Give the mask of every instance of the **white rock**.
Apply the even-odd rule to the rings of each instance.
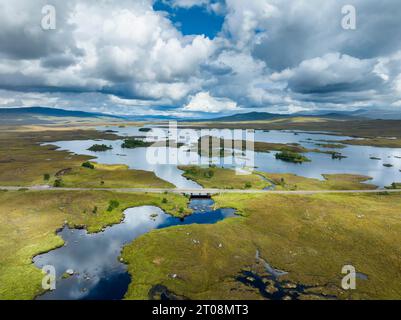
[[[74,274],[74,270],[72,269],[68,269],[67,268],[66,273],[71,276],[72,275]]]

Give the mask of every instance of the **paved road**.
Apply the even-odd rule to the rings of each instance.
[[[19,187],[17,186],[0,186],[0,190],[16,191],[21,189],[25,189],[35,191],[110,191],[117,192],[140,193],[164,193],[166,192],[184,194],[191,194],[195,195],[204,194],[232,193],[253,194],[255,193],[260,194],[291,194],[298,195],[319,194],[342,193],[380,193],[384,192],[397,193],[401,193],[401,189],[397,190],[385,189],[363,190],[327,190],[305,191],[300,190],[296,191],[287,191],[265,190],[257,190],[223,189],[172,189],[150,188],[57,188],[45,186]]]

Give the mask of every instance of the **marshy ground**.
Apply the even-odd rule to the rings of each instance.
[[[216,207],[233,208],[240,214],[240,218],[230,218],[212,225],[188,225],[150,231],[125,247],[122,256],[133,279],[124,298],[129,299],[148,299],[161,289],[172,297],[184,297],[192,299],[262,299],[267,297],[256,284],[261,281],[266,285],[263,290],[276,290],[269,285],[290,290],[303,287],[300,299],[330,298],[347,299],[398,299],[401,295],[401,240],[401,198],[399,194],[336,194],[294,195],[260,194],[222,194],[214,197]],[[170,184],[149,171],[131,170],[122,165],[103,165],[93,162],[93,158],[58,150],[53,146],[40,144],[63,140],[86,139],[120,139],[115,134],[88,129],[66,128],[34,128],[23,130],[8,127],[0,132],[0,186],[21,186],[21,191],[0,191],[0,299],[32,299],[43,291],[41,287],[42,272],[31,263],[34,256],[63,245],[62,239],[55,234],[64,225],[86,228],[90,232],[98,232],[107,226],[119,223],[126,207],[155,206],[174,216],[182,217],[191,213],[187,197],[174,194],[137,194],[108,191],[24,191],[23,186],[51,185],[60,178],[64,186],[98,188],[138,187],[171,188]],[[272,185],[278,190],[352,190],[373,189],[377,187],[367,183],[369,177],[358,175],[324,175],[325,180],[310,179],[292,174],[269,173],[255,171],[251,176],[237,176],[233,170],[219,168],[183,167],[186,176],[208,188],[263,189]],[[341,289],[341,267],[350,263],[367,279],[357,279],[357,290],[347,291]],[[271,283],[271,277],[254,256],[256,252],[273,267],[287,272]],[[82,167],[82,163],[92,161],[94,169]]]

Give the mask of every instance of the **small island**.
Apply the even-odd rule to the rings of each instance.
[[[123,144],[121,146],[122,148],[131,149],[143,147],[148,147],[153,144],[149,142],[147,142],[133,138],[128,138],[130,139],[125,139]]]
[[[339,160],[347,158],[347,156],[344,156],[342,153],[338,152],[334,152],[330,153],[332,154],[332,159],[339,159]]]
[[[112,150],[113,149],[112,146],[108,146],[104,144],[95,144],[93,145],[89,148],[87,150],[95,152],[103,152],[108,150]]]
[[[342,149],[346,147],[346,146],[342,144],[330,143],[317,143],[316,145],[323,148],[340,149]]]
[[[284,151],[280,152],[275,155],[275,158],[286,162],[299,163],[307,162],[311,162],[311,160],[303,155],[295,152],[287,151]]]

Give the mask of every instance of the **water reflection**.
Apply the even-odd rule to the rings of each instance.
[[[89,234],[84,230],[71,229],[66,226],[59,234],[65,241],[65,246],[35,257],[34,264],[41,269],[45,265],[53,265],[56,270],[57,279],[56,290],[47,292],[43,295],[39,296],[38,299],[70,299],[74,300],[81,299],[122,299],[131,280],[125,265],[118,260],[122,247],[141,235],[153,230],[179,225],[198,224],[212,224],[229,217],[234,217],[236,212],[232,209],[224,209],[212,210],[213,201],[209,199],[198,199],[190,201],[190,207],[194,209],[194,214],[184,219],[175,218],[165,213],[159,208],[152,206],[145,206],[127,209],[124,213],[125,219],[120,223],[107,228],[104,232]],[[71,269],[75,272],[71,277],[65,278],[65,271]]]
[[[401,149],[391,148],[383,148],[364,146],[346,146],[342,149],[323,149],[327,150],[335,150],[347,157],[341,160],[332,159],[330,154],[314,153],[305,154],[313,161],[302,165],[285,162],[275,159],[275,152],[267,153],[252,152],[257,170],[273,173],[292,173],[311,178],[323,179],[322,174],[344,173],[365,175],[374,178],[369,182],[381,187],[387,186],[394,182],[401,182]],[[66,150],[79,154],[84,154],[96,157],[98,162],[108,164],[127,164],[130,168],[155,172],[158,177],[171,183],[180,188],[202,188],[198,184],[183,177],[182,171],[178,169],[176,164],[150,164],[146,156],[148,148],[126,149],[121,149],[121,141],[100,141],[96,142],[114,146],[113,150],[95,153],[87,150],[95,141],[89,140],[85,141],[63,141],[52,143]],[[286,131],[272,131],[266,132],[258,129],[255,133],[255,141],[279,143],[297,143],[309,149],[322,148],[316,145],[324,140],[338,141],[352,138],[345,136],[334,136],[323,133],[315,133],[301,132],[297,133]],[[226,163],[237,162],[232,160],[233,155],[227,155],[210,159],[200,156],[192,150],[188,162],[179,163],[183,165],[205,163],[209,160],[216,165],[224,167],[235,167]],[[146,134],[135,127],[99,127],[98,130],[113,130],[124,136],[142,136]],[[384,164],[391,164],[393,167],[385,167]],[[372,156],[381,160],[371,160]],[[161,153],[162,147],[159,147]]]

